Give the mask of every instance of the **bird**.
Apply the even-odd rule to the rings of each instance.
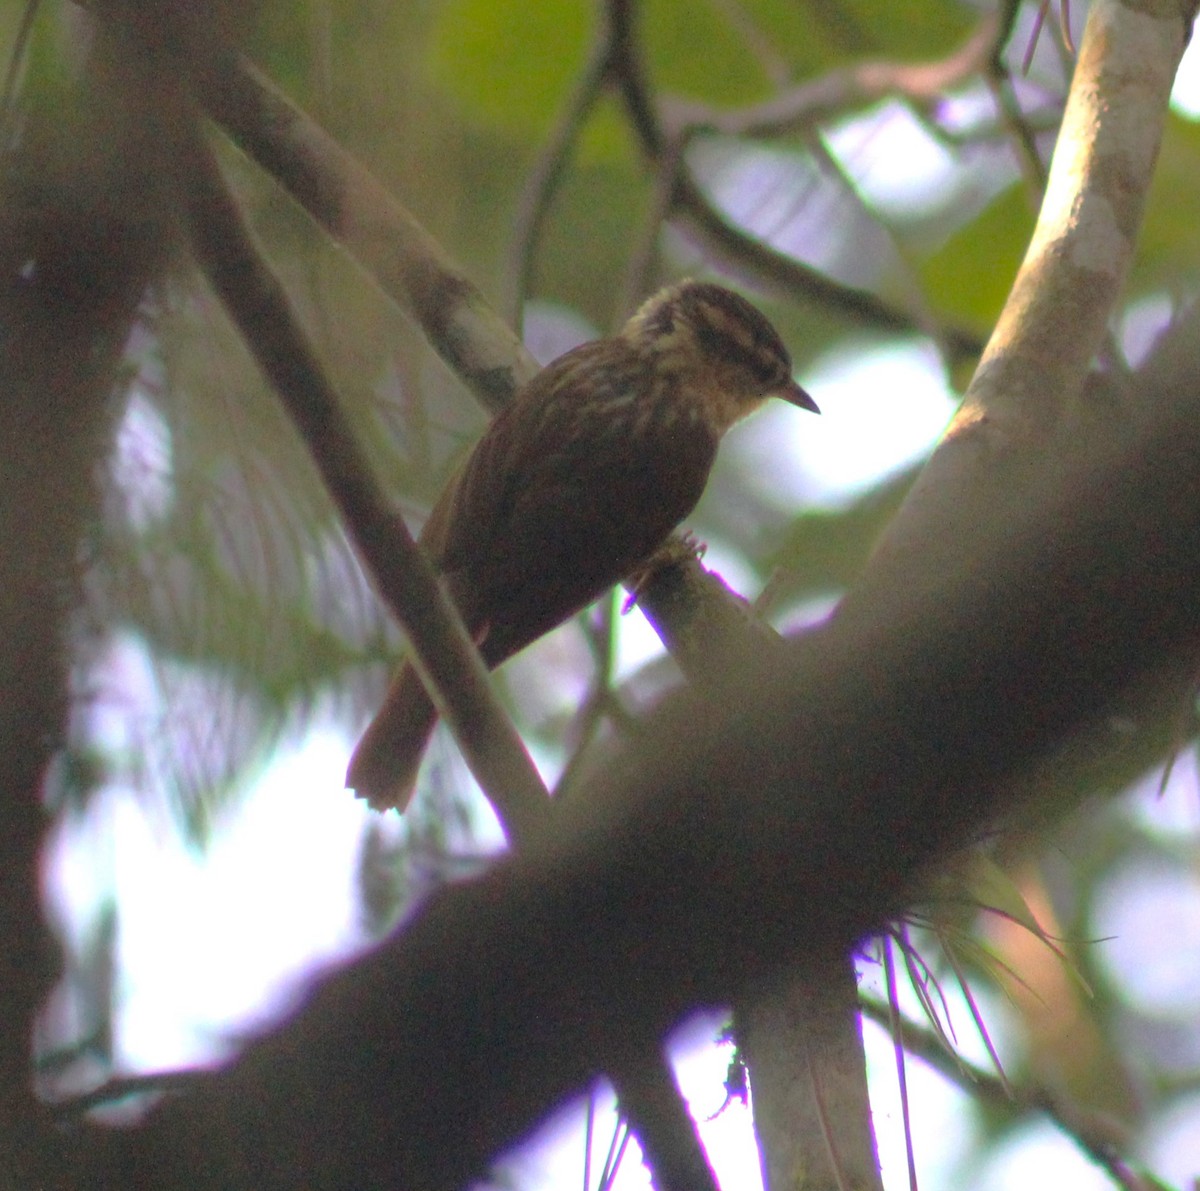
[[[615,335],[582,344],[554,360],[526,383],[490,424],[438,498],[419,538],[488,666],[495,667],[639,571],[699,502],[724,432],[773,396],[818,414],[814,399],[794,380],[789,352],[769,320],[743,296],[715,283],[688,279],[666,287],[646,300]],[[376,810],[405,809],[413,794],[420,761],[436,722],[436,711],[413,665],[402,661],[381,707],[352,751],[345,784]]]

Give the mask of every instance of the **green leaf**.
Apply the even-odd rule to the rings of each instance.
[[[769,93],[768,80],[760,62],[748,53],[742,32],[721,15],[720,6],[709,4],[682,4],[677,0],[655,0],[645,6],[641,32],[650,73],[654,87],[718,105],[737,105],[763,98]]]
[[[1200,258],[1200,221],[1196,219],[1195,180],[1200,164],[1200,124],[1172,113],[1166,123],[1157,165],[1147,198],[1145,218],[1127,288],[1127,299],[1162,290],[1190,292],[1194,287],[1197,262]]]
[[[975,219],[959,228],[918,267],[927,297],[937,311],[985,334],[998,317],[1024,255],[1034,226],[1034,215],[1023,187],[1015,185],[1008,188]]]
[[[745,0],[736,10],[744,14],[738,23],[754,22],[755,27],[770,37],[773,47],[784,54],[800,78],[864,57],[915,60],[934,58],[955,48],[979,17],[975,9],[956,0],[898,0],[883,6],[872,0],[840,0],[836,3],[795,4],[790,0]],[[734,6],[712,5],[716,11],[735,11]],[[755,49],[749,37],[742,51]]]
[[[595,24],[593,6],[573,0],[527,4],[520,0],[451,0],[443,8],[431,35],[429,67],[432,77],[460,102],[467,113],[482,124],[526,138],[544,136],[577,75]]]
[[[847,589],[857,578],[873,546],[903,500],[923,464],[905,470],[887,479],[841,510],[810,510],[794,519],[777,551],[764,560],[767,570],[782,568],[777,594],[780,601],[797,601]]]

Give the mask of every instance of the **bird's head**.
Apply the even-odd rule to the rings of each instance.
[[[648,356],[654,368],[699,402],[706,417],[718,435],[773,395],[809,411],[820,413],[816,403],[793,378],[790,355],[771,323],[750,303],[737,294],[716,284],[687,280],[665,288],[644,302],[620,333],[640,352]]]

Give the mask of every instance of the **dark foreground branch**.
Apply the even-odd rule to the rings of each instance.
[[[662,708],[630,755],[559,809],[559,830],[478,880],[438,895],[406,929],[361,962],[321,983],[292,1023],[257,1043],[188,1102],[165,1106],[123,1149],[108,1185],[217,1187],[459,1187],[638,1038],[658,1038],[698,1007],[730,1003],[753,981],[783,974],[830,947],[845,947],[902,907],[922,869],[1021,807],[1038,769],[1085,727],[1104,733],[1107,713],[1145,707],[1147,693],[1182,690],[1200,650],[1200,423],[1187,406],[1195,379],[1168,387],[1160,375],[1149,391],[1160,395],[1156,427],[1100,458],[1070,460],[1065,445],[1025,513],[988,533],[939,591],[866,608],[787,648],[784,665],[735,680],[718,707],[685,693]]]
[[[461,743],[464,752],[513,843],[526,842],[549,816],[548,796],[510,724],[495,702],[479,659],[439,593],[431,569],[375,485],[324,371],[274,275],[260,258],[212,156],[197,128],[186,142],[188,162],[189,226],[197,257],[302,436],[359,553],[392,611],[408,630],[413,650]],[[614,1083],[664,1191],[711,1191],[716,1186],[668,1068],[653,1041],[632,1051]]]

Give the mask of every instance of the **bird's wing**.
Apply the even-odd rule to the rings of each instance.
[[[471,566],[474,560],[492,553],[497,537],[503,535],[522,496],[529,486],[570,465],[567,457],[580,432],[588,433],[588,393],[603,397],[608,377],[608,385],[621,384],[631,370],[630,361],[621,362],[622,352],[612,350],[611,340],[583,344],[552,362],[523,387],[515,399],[496,416],[432,511],[423,540],[441,569],[449,571]]]
[[[606,341],[577,349],[546,369],[496,420],[465,465],[446,506],[440,563],[469,624],[475,631],[487,625],[486,657],[496,663],[591,602],[642,562],[694,506],[704,486],[717,444],[709,432],[691,417],[686,403],[668,402],[658,407],[647,389],[644,363],[620,343]]]

